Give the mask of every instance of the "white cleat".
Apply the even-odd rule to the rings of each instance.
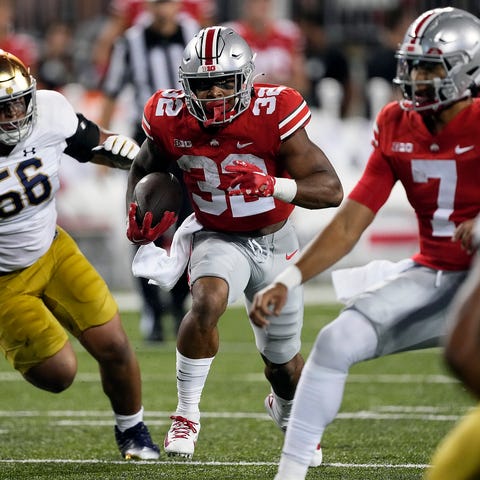
[[[164,442],[164,450],[168,456],[174,456],[189,459],[193,457],[196,443],[200,429],[200,423],[191,421],[184,417],[179,415],[173,415],[169,417],[173,420],[172,424],[165,437]]]
[[[264,403],[266,410],[269,415],[274,421],[279,428],[285,433],[287,428],[288,420],[282,419],[277,416],[273,407],[274,403],[274,397],[271,392],[265,399]],[[322,464],[323,456],[321,446],[322,445],[318,444],[316,449],[310,462],[310,467],[317,467]]]
[[[273,420],[280,430],[285,434],[288,422],[288,418],[280,418],[276,412],[274,408],[274,404],[275,400],[273,395],[271,392],[265,399],[264,403],[266,410],[268,414]]]
[[[323,458],[322,449],[320,443],[317,446],[309,465],[311,467],[317,467],[321,465],[322,463]]]

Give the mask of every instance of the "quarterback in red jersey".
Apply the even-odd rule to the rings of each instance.
[[[199,402],[209,369],[219,347],[217,324],[228,305],[244,294],[247,307],[251,304],[254,294],[268,283],[293,260],[299,249],[299,244],[289,217],[295,205],[314,209],[338,206],[343,198],[342,187],[332,165],[320,149],[310,141],[304,128],[310,118],[310,111],[301,95],[290,88],[270,84],[253,86],[253,53],[244,39],[230,28],[215,26],[201,30],[186,46],[179,72],[183,90],[166,90],[155,93],[145,105],[143,123],[147,137],[129,172],[127,196],[129,211],[128,237],[133,243],[144,244],[154,241],[175,220],[172,212],[166,212],[159,225],[152,227],[148,212],[141,226],[135,220],[136,205],[132,201],[132,192],[139,180],[150,172],[166,170],[171,162],[177,162],[182,171],[200,229],[193,234],[189,264],[192,306],[182,321],[177,338],[177,378],[178,404],[164,442],[165,451],[171,456],[192,457],[200,428]],[[282,315],[274,318],[270,330],[254,328],[257,347],[265,364],[265,374],[273,392],[266,398],[266,408],[281,429],[285,431],[296,386],[303,364],[300,352],[300,336],[303,317],[303,292],[298,287],[290,297],[289,306]]]
[[[480,210],[480,199],[478,195],[480,150],[477,131],[480,118],[480,101],[475,97],[480,79],[480,19],[456,7],[428,10],[411,24],[397,53],[398,73],[394,81],[403,89],[403,101],[386,105],[378,116],[374,129],[373,150],[363,175],[329,225],[313,239],[302,254],[271,284],[256,295],[249,316],[258,327],[267,327],[272,313],[279,314],[290,295],[289,291],[333,265],[351,250],[387,199],[395,183],[401,181],[418,220],[420,240],[419,252],[386,273],[384,279],[371,285],[351,298],[346,307],[335,320],[321,330],[303,371],[296,393],[276,480],[304,479],[311,459],[326,427],[335,417],[339,409],[349,368],[357,362],[403,351],[439,346],[444,336],[448,308],[455,293],[464,281],[472,260],[472,223]],[[363,274],[373,271],[370,264]]]

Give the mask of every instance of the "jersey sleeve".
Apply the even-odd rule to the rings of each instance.
[[[151,121],[152,117],[152,113],[154,110],[155,106],[158,102],[158,92],[157,94],[152,95],[146,103],[144,109],[142,119],[142,127],[147,137],[151,140],[153,140],[152,131]]]
[[[380,114],[374,127],[374,136],[372,142],[374,148],[370,156],[364,171],[360,179],[347,198],[349,198],[356,201],[366,206],[376,213],[384,204],[387,200],[397,179],[395,174],[388,161],[388,157],[383,152],[381,138],[382,137],[379,125],[382,125],[382,117]]]
[[[162,138],[168,138],[168,128],[166,128],[166,123],[171,127],[174,118],[180,116],[184,105],[184,95],[183,91],[176,89],[168,89],[164,90],[159,90],[150,97],[145,104],[142,119],[142,127],[146,135],[150,140]]]
[[[38,109],[40,113],[39,121],[43,124],[49,127],[50,133],[58,137],[58,141],[62,141],[74,135],[78,126],[78,118],[73,107],[67,99],[59,92],[48,90],[39,90],[36,97]]]
[[[292,135],[298,130],[305,127],[309,122],[311,118],[311,112],[306,102],[303,98],[300,93],[295,90],[290,88],[279,87],[277,88],[282,89],[280,93],[280,101],[278,106],[279,132],[281,141],[285,140]]]

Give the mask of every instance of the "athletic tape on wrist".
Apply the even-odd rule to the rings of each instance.
[[[297,185],[295,180],[290,178],[283,178],[275,177],[275,182],[273,194],[273,197],[277,198],[285,202],[289,203],[295,198],[297,191]]]
[[[300,269],[295,265],[290,265],[290,266],[278,275],[277,275],[273,281],[273,283],[280,283],[286,286],[289,291],[297,286],[301,285],[302,281],[302,275]]]

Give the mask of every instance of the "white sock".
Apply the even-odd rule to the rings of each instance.
[[[340,406],[347,374],[318,366],[309,359],[305,365],[296,391],[294,403],[283,446],[282,459],[285,455],[291,460],[308,468],[310,461],[326,427],[335,417]]]
[[[282,454],[280,461],[277,475],[275,476],[275,480],[301,480],[305,479],[308,469],[308,465],[300,464],[289,458],[283,455]]]
[[[143,421],[143,414],[144,410],[143,405],[140,410],[136,414],[130,415],[121,415],[114,413],[116,424],[121,433],[128,429],[134,426]]]
[[[378,340],[375,330],[361,313],[351,310],[346,310],[334,321],[322,329],[306,362],[298,383],[282,451],[281,464],[285,463],[287,469],[296,469],[300,466],[307,468],[326,427],[334,420],[340,408],[349,368],[357,362],[374,357]],[[282,480],[289,477],[280,476]],[[299,480],[305,476],[297,476]]]
[[[177,391],[178,401],[176,413],[186,416],[191,421],[198,422],[200,418],[199,404],[202,392],[206,382],[210,367],[215,357],[198,359],[191,359],[184,356],[177,350],[176,355]]]

